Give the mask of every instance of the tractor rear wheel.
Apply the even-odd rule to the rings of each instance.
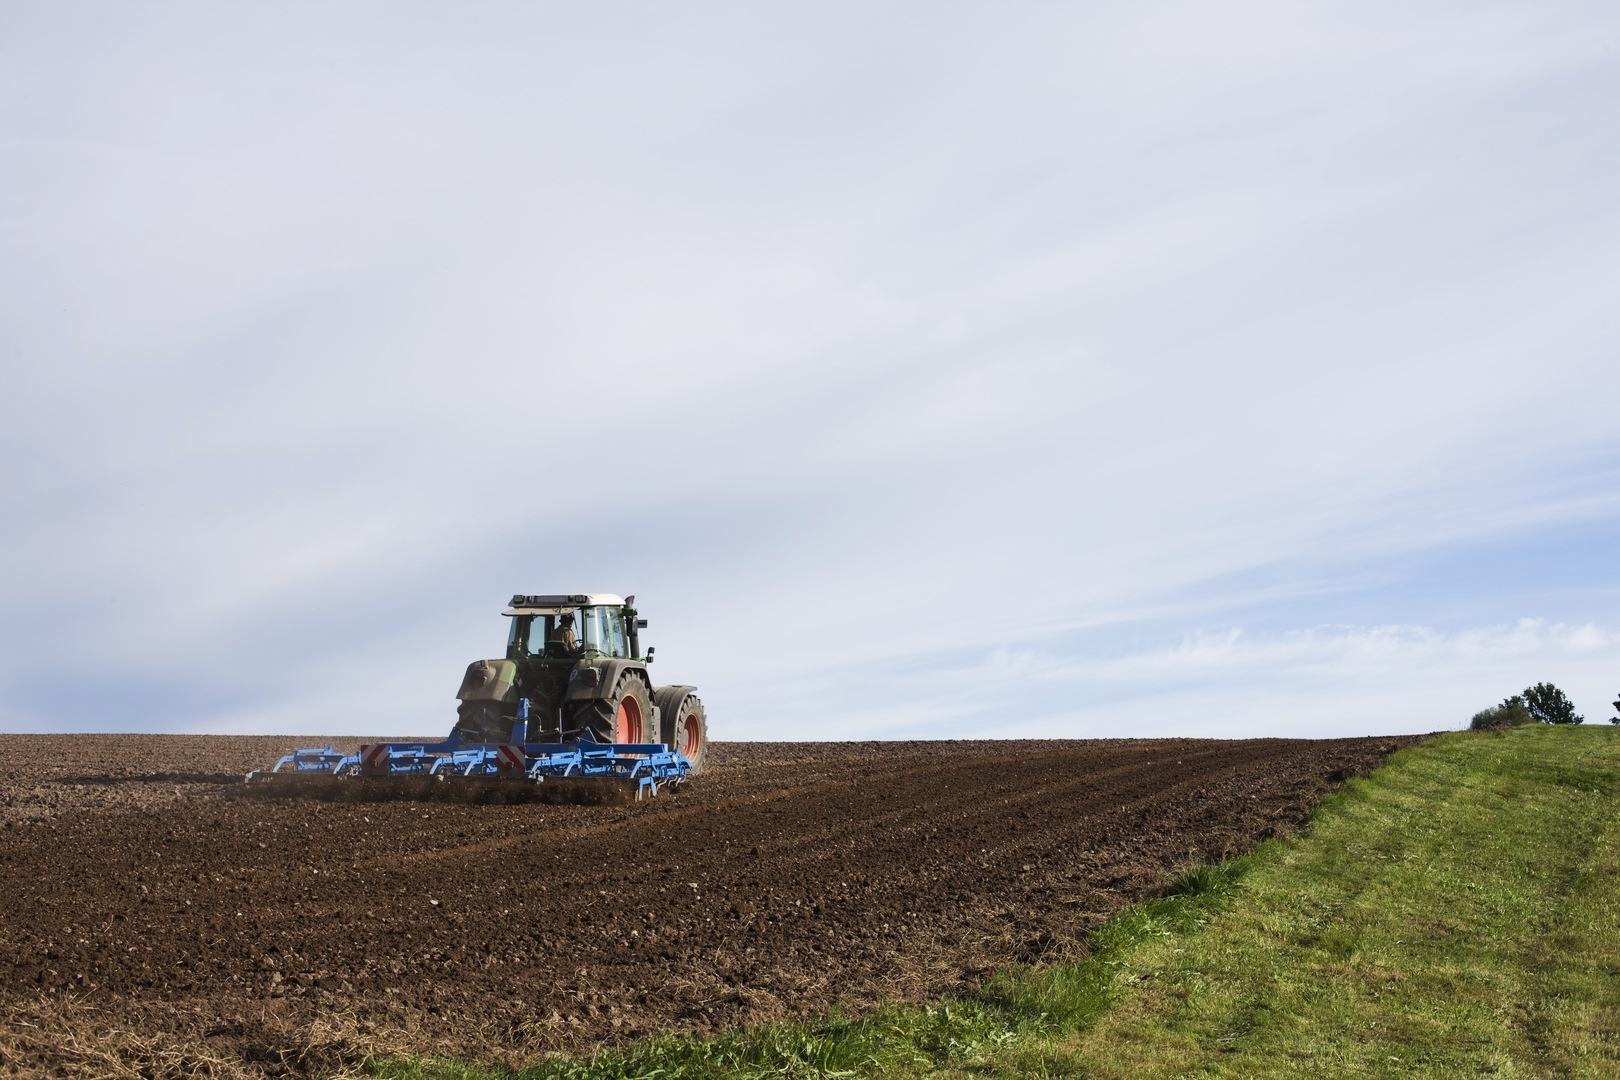
[[[575,703],[572,707],[570,730],[564,733],[565,738],[578,739],[582,731],[589,730],[597,743],[646,743],[650,737],[651,700],[646,683],[635,675],[626,672],[608,697]]]
[[[661,712],[661,729],[660,738],[670,749],[687,757],[694,773],[701,770],[706,756],[707,740],[706,714],[700,699],[686,687],[666,687],[655,692],[655,701]]]

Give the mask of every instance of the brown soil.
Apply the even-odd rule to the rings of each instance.
[[[244,800],[221,797],[243,773],[311,740],[152,736],[0,737],[0,1070],[306,1072],[340,1069],[370,1050],[437,1051],[503,1061],[660,1030],[701,1031],[887,999],[924,999],[974,984],[998,966],[1083,953],[1084,934],[1126,903],[1155,893],[1187,865],[1246,850],[1263,837],[1299,826],[1319,795],[1413,739],[715,744],[705,774],[649,802],[629,806],[485,805]]]

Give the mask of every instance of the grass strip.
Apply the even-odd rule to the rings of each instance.
[[[1241,899],[1197,935],[1141,943],[1122,959],[1119,1003],[1088,1030],[1056,1046],[1053,1063],[1069,1075],[1104,1077],[1345,1075],[1502,1076],[1618,1076],[1620,1070],[1620,739],[1613,729],[1531,726],[1495,735],[1455,733],[1403,753],[1369,780],[1353,782],[1318,808],[1308,834],[1295,843],[1270,845],[1241,886]]]
[[[1534,727],[1493,734],[1458,733],[1401,752],[1369,779],[1353,781],[1319,806],[1305,835],[1266,842],[1252,854],[1185,874],[1166,897],[1128,908],[1091,936],[1092,955],[1082,963],[1010,970],[975,994],[932,1006],[893,1006],[868,1014],[771,1025],[708,1039],[657,1037],[583,1058],[550,1057],[515,1074],[523,1080],[590,1080],[800,1077],[1080,1077],[1377,1075],[1620,1076],[1620,733],[1605,729]],[[514,1073],[454,1060],[373,1061],[373,1074],[400,1080],[510,1080]]]

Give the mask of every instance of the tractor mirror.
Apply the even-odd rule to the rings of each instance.
[[[649,623],[646,618],[636,618],[636,625],[638,629],[644,629],[648,628]]]

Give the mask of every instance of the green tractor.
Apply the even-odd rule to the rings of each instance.
[[[639,631],[648,626],[634,608],[634,598],[608,594],[518,595],[503,614],[511,619],[505,658],[476,661],[468,667],[460,689],[456,734],[469,743],[503,743],[511,740],[520,715],[520,701],[528,700],[525,743],[563,743],[642,744],[660,742],[690,759],[693,771],[701,768],[706,749],[706,716],[692,685],[654,687],[648,670],[655,649],[640,650]]]

